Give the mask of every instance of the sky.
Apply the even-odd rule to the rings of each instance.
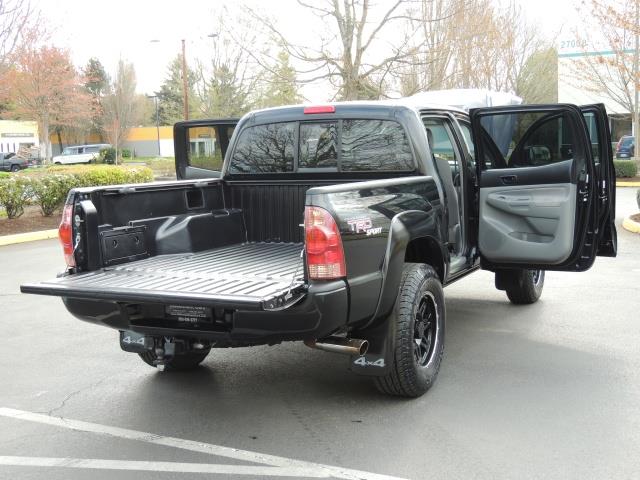
[[[132,62],[136,70],[139,93],[150,94],[157,90],[165,77],[168,63],[180,53],[180,39],[186,38],[187,58],[192,63],[195,57],[203,58],[215,39],[209,38],[216,16],[225,5],[234,6],[241,2],[263,10],[273,17],[284,19],[283,28],[288,38],[304,43],[309,34],[307,21],[294,0],[183,0],[179,2],[163,0],[100,0],[30,0],[33,5],[41,10],[44,19],[52,31],[51,43],[59,47],[68,48],[76,65],[84,66],[90,57],[98,57],[109,73],[114,74],[119,57]],[[528,17],[539,24],[545,35],[554,38],[560,31],[562,39],[571,36],[571,29],[567,27],[575,20],[574,0],[516,0],[523,8]],[[322,101],[325,93],[311,89],[304,93],[311,101]],[[382,9],[391,0],[378,0]],[[297,12],[294,19],[291,12]]]

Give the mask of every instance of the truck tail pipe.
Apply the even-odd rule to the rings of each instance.
[[[369,345],[368,340],[360,339],[354,339],[332,336],[319,340],[305,340],[305,343],[308,347],[330,352],[351,355],[363,355],[367,352]]]

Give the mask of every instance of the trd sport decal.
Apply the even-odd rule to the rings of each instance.
[[[352,232],[357,233],[364,233],[368,236],[372,235],[376,235],[382,233],[382,227],[373,227],[372,220],[367,217],[355,219],[346,220]]]

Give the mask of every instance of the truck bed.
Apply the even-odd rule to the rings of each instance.
[[[141,301],[146,302],[155,301],[164,303],[243,307],[253,309],[275,309],[283,307],[301,295],[304,287],[304,271],[301,253],[304,245],[296,243],[250,242],[192,253],[160,255],[94,271],[61,277],[47,282],[23,285],[22,292],[82,298],[136,302]]]

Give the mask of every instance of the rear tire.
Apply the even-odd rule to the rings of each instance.
[[[192,352],[178,354],[165,363],[165,371],[183,371],[195,369],[207,356],[210,352],[210,349],[206,349],[208,350]],[[155,351],[149,351],[138,354],[143,361],[149,365],[155,367],[154,362],[157,358]]]
[[[395,306],[390,320],[396,322],[393,359],[389,374],[374,379],[377,389],[385,394],[414,398],[423,395],[432,385],[437,378],[444,350],[445,311],[444,294],[440,280],[435,270],[429,265],[407,263],[404,269]]]
[[[16,164],[12,164],[14,165],[11,165],[10,171],[16,173],[14,172],[18,172],[20,170],[20,166]]]
[[[519,269],[508,272],[509,280],[505,289],[508,297],[511,303],[521,305],[532,304],[538,301],[543,292],[545,274],[545,270],[533,270]]]

